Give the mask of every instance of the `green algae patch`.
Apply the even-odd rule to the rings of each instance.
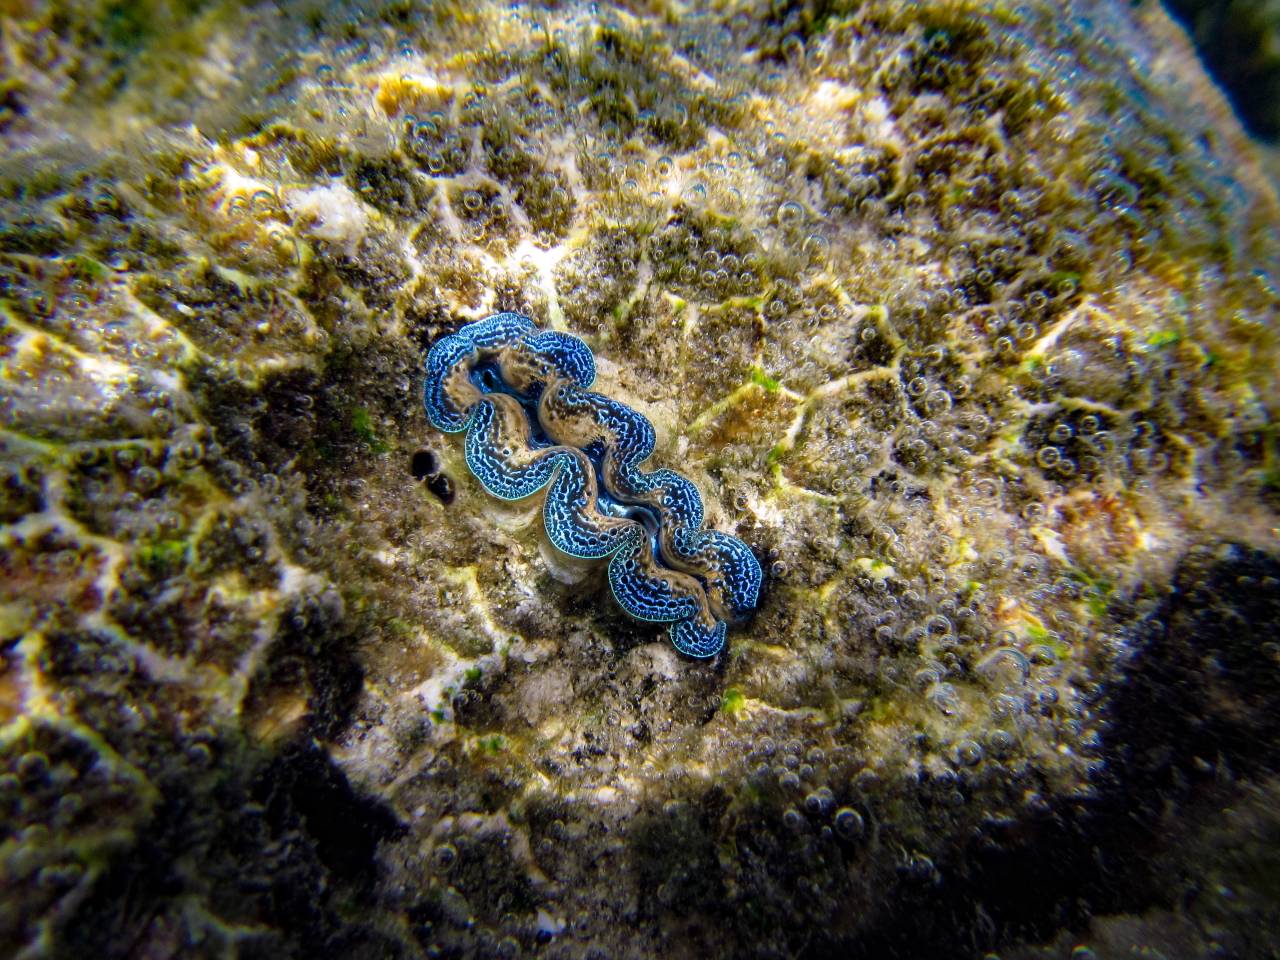
[[[104,280],[112,274],[112,270],[106,265],[88,255],[80,254],[72,258],[70,262],[73,272],[84,279],[99,282]]]
[[[874,580],[886,580],[895,576],[896,572],[893,566],[879,559],[867,557],[860,557],[855,560],[856,566],[867,576]]]
[[[754,365],[751,369],[750,374],[752,383],[763,388],[770,393],[776,393],[780,388],[780,381],[770,376],[759,365]]]
[[[868,724],[872,726],[891,723],[900,719],[903,713],[903,709],[896,699],[882,696],[869,699],[865,705],[862,714]]]
[[[150,575],[157,578],[167,578],[181,572],[190,561],[192,553],[191,543],[186,540],[170,539],[145,543],[139,546],[135,553],[135,559],[139,567]]]
[[[1150,348],[1156,350],[1171,346],[1178,343],[1183,339],[1181,334],[1176,331],[1170,330],[1161,330],[1153,333],[1147,337],[1145,343]]]
[[[1035,374],[1044,369],[1045,361],[1044,356],[1039,354],[1032,354],[1023,358],[1019,366],[1019,371],[1024,374]]]
[[[734,686],[725,690],[721,698],[720,708],[726,715],[735,716],[741,713],[745,706],[746,699],[742,691]]]
[[[356,437],[362,441],[375,453],[379,454],[389,452],[391,447],[377,435],[372,423],[372,418],[368,409],[364,407],[356,407],[351,411],[349,423],[352,430]]]
[[[1091,615],[1097,618],[1105,615],[1114,592],[1115,586],[1112,580],[1099,574],[1077,567],[1072,567],[1067,572],[1068,576],[1085,587],[1084,596],[1084,602]]]

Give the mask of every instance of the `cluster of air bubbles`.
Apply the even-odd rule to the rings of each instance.
[[[754,243],[723,228],[712,227],[694,232],[686,223],[673,221],[662,228],[651,241],[651,253],[659,278],[696,296],[712,300],[760,292],[763,283],[764,258]]]
[[[422,115],[406,114],[402,126],[402,141],[406,153],[417,161],[422,169],[433,176],[454,176],[462,172],[467,166],[469,158],[468,141],[443,112],[433,111]]]
[[[284,211],[278,195],[272,189],[260,188],[248,194],[236,192],[226,201],[225,208],[230,220],[253,220],[260,221],[284,217]]]
[[[776,785],[779,817],[784,828],[795,835],[816,835],[826,841],[854,842],[863,837],[866,829],[864,815],[852,802],[841,803],[840,796],[849,791],[855,798],[871,785],[868,780],[849,777],[849,755],[844,748],[838,747],[830,751],[795,737],[778,744],[773,738],[765,736],[754,745],[750,762],[755,764],[755,778],[762,788],[767,788],[770,780]],[[844,784],[840,790],[832,784]]]
[[[505,232],[509,227],[509,203],[502,192],[491,188],[468,187],[454,192],[451,197],[451,202],[463,227],[463,239],[468,242],[481,242],[489,235]]]

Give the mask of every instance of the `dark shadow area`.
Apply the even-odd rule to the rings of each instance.
[[[989,821],[971,843],[940,862],[941,880],[920,884],[906,877],[889,899],[893,908],[853,943],[814,934],[801,956],[853,958],[967,956],[1055,939],[1063,930],[1085,931],[1093,918],[1167,910],[1190,913],[1194,924],[1196,892],[1217,868],[1218,849],[1228,872],[1235,860],[1266,859],[1263,851],[1243,851],[1206,835],[1222,823],[1222,811],[1241,801],[1257,783],[1280,770],[1280,674],[1277,670],[1277,640],[1280,636],[1280,559],[1236,544],[1190,550],[1179,565],[1173,591],[1155,614],[1137,623],[1128,636],[1133,654],[1110,692],[1104,771],[1093,798],[1001,822]],[[1268,914],[1237,956],[1263,956],[1273,918]],[[1253,891],[1238,887],[1232,895],[1266,903],[1266,878]]]
[[[1166,8],[1189,33],[1208,72],[1225,92],[1243,123],[1254,136],[1273,144],[1280,136],[1280,9],[1264,0],[1166,0]]]

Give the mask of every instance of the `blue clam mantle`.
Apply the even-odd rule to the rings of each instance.
[[[647,418],[623,404],[587,389],[595,379],[595,363],[590,349],[579,338],[552,331],[539,331],[527,316],[503,312],[470,324],[436,342],[428,353],[424,399],[428,420],[449,434],[466,431],[465,456],[469,468],[491,495],[513,501],[546,490],[543,514],[547,537],[561,552],[584,559],[610,558],[608,576],[614,597],[626,612],[641,620],[669,623],[671,640],[679,651],[694,657],[712,657],[724,647],[728,622],[742,618],[756,607],[762,569],[750,548],[738,538],[704,528],[702,499],[692,481],[671,470],[643,471],[639,468],[653,450],[656,434]]]

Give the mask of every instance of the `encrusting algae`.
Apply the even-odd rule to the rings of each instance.
[[[816,3],[462,4],[0,4],[0,471],[0,954],[20,956],[508,957],[1066,955],[1075,949],[1269,956],[1280,921],[1256,839],[1276,836],[1279,458],[1280,205],[1255,151],[1158,4]],[[538,501],[496,502],[422,412],[423,365],[431,343],[506,310],[583,340],[596,356],[598,390],[653,422],[652,468],[679,471],[703,493],[706,529],[745,544],[764,568],[757,612],[713,659],[692,661],[608,602],[604,570],[553,555]]]

